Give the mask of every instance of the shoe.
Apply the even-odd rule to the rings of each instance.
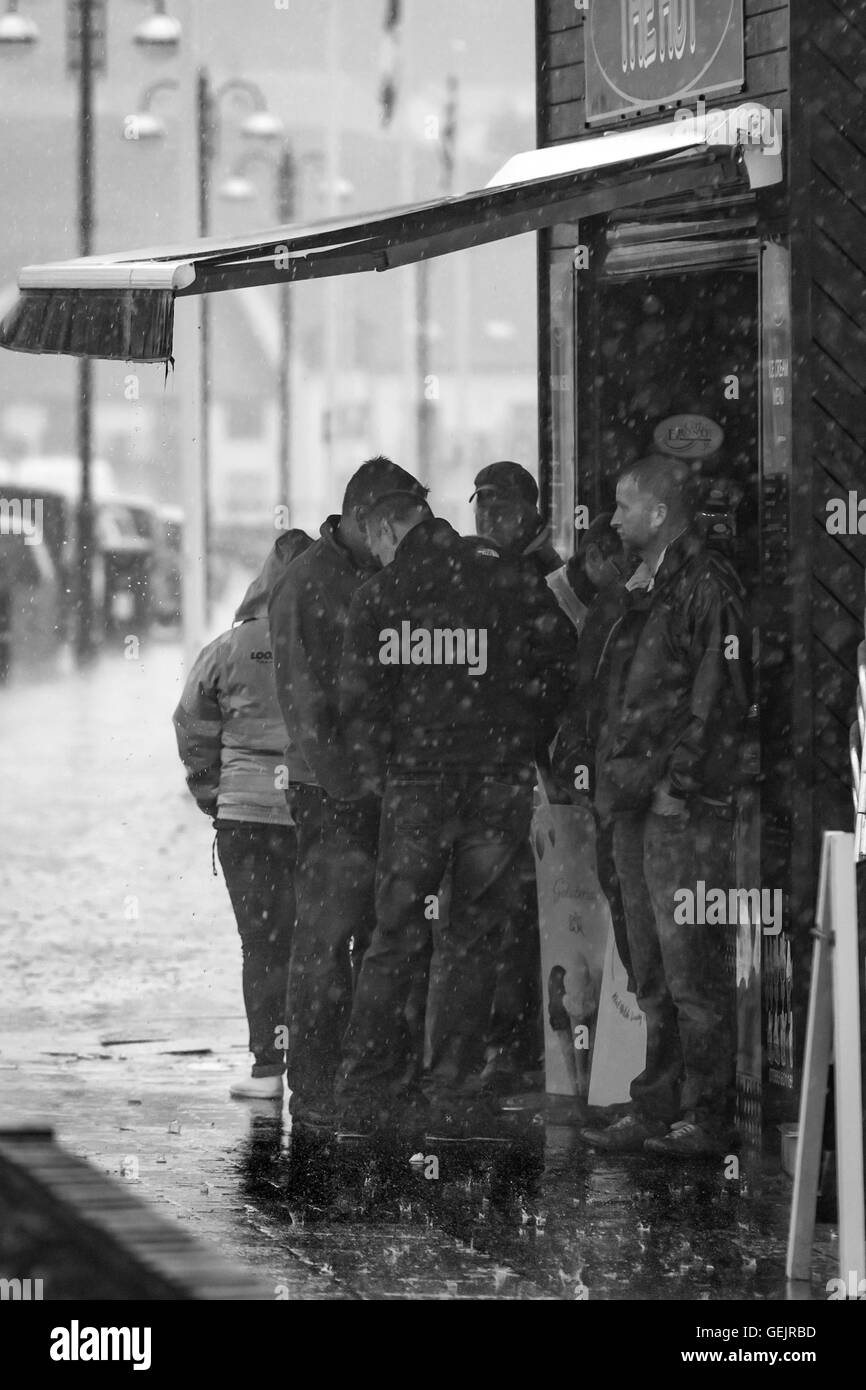
[[[686,1157],[697,1156],[719,1156],[730,1150],[732,1144],[725,1144],[723,1136],[707,1130],[694,1121],[685,1119],[674,1123],[665,1135],[648,1138],[644,1146],[647,1151],[669,1155]]]
[[[402,1133],[408,1135],[416,1134],[420,1136],[424,1134],[429,1121],[430,1108],[425,1096],[412,1095],[394,1103],[391,1113],[391,1124]]]
[[[375,1136],[396,1128],[395,1114],[392,1108],[381,1103],[369,1099],[344,1103],[337,1111],[335,1127],[337,1135],[346,1138],[359,1138]]]
[[[606,1128],[601,1129],[589,1128],[581,1130],[581,1137],[594,1147],[605,1151],[622,1152],[642,1152],[647,1142],[665,1134],[666,1128],[664,1122],[645,1119],[632,1113],[628,1113]]]
[[[293,1093],[289,1107],[292,1125],[293,1129],[304,1127],[319,1129],[335,1130],[337,1126],[337,1113],[335,1107],[324,1104],[311,1104],[300,1101]]]
[[[480,1077],[479,1088],[482,1092],[489,1094],[506,1095],[520,1091],[523,1087],[523,1074],[516,1066],[508,1050],[503,1048],[497,1048],[489,1053]]]
[[[282,1100],[283,1094],[283,1078],[282,1074],[272,1076],[252,1077],[234,1084],[230,1088],[230,1096],[235,1099],[251,1099]]]

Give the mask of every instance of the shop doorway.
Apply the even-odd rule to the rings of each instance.
[[[678,264],[675,248],[667,248],[669,264],[663,268],[617,267],[615,250],[593,286],[578,286],[577,494],[593,514],[613,508],[617,478],[627,464],[677,433],[701,488],[702,520],[709,543],[726,552],[749,591],[759,579],[760,407],[760,346],[759,277],[757,257],[726,265],[686,269]]]
[[[765,365],[770,352],[769,329],[779,332],[777,247],[772,247],[773,276],[765,276],[761,242],[749,236],[700,242],[652,235],[644,225],[607,230],[593,239],[595,274],[574,271],[573,300],[576,324],[574,504],[585,504],[591,517],[614,508],[617,477],[631,461],[660,447],[689,457],[701,495],[701,523],[709,545],[726,554],[745,585],[754,637],[751,658],[754,707],[747,762],[754,777],[739,793],[736,835],[736,884],[745,888],[787,885],[785,854],[776,853],[786,829],[758,778],[763,758],[774,758],[768,695],[779,696],[779,656],[759,637],[762,609],[775,579],[773,545],[784,543],[771,518],[791,446],[773,415],[781,398],[767,389]],[[727,928],[728,959],[737,999],[738,1124],[746,1142],[759,1147],[775,1104],[767,1108],[767,1083],[792,1087],[794,1056],[790,942],[787,930],[775,939],[763,937],[760,922],[743,921]],[[768,285],[774,297],[772,315],[767,312]],[[774,681],[760,679],[770,668]]]

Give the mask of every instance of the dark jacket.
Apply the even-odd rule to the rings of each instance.
[[[470,769],[526,781],[539,747],[552,738],[574,680],[575,632],[556,604],[541,575],[502,558],[492,541],[461,537],[445,520],[431,518],[416,526],[402,539],[392,563],[361,587],[352,602],[341,673],[341,705],[367,788],[381,789],[386,771],[424,773]]]
[[[743,586],[727,560],[707,548],[695,531],[688,531],[670,544],[650,590],[625,591],[622,614],[611,630],[596,677],[605,700],[592,729],[596,750],[596,807],[602,815],[618,815],[647,809],[655,788],[666,779],[673,797],[729,801],[736,787],[748,705],[750,641],[745,619]]]
[[[235,614],[235,625],[204,648],[191,670],[173,718],[180,757],[186,769],[188,786],[203,812],[227,820],[291,825],[280,773],[285,764],[290,780],[309,778],[309,773],[295,747],[286,748],[285,728],[276,695],[267,614],[268,598],[290,562],[313,543],[303,531],[288,532],[269,554],[259,575],[252,582]]]
[[[269,607],[277,695],[290,740],[301,753],[310,771],[308,778],[338,800],[357,796],[357,778],[350,764],[340,728],[338,684],[341,654],[350,604],[356,589],[375,571],[359,567],[351,555],[336,539],[339,516],[331,516],[322,525],[319,538],[288,570],[274,590]]]
[[[613,626],[622,615],[628,595],[622,584],[596,590],[584,577],[581,585],[575,587],[579,600],[587,604],[579,638],[576,689],[562,720],[552,761],[552,767],[557,784],[565,791],[580,790],[575,784],[575,775],[577,767],[587,767],[590,781],[582,788],[595,795],[595,753],[594,742],[600,714],[606,706],[605,691],[599,669],[607,640]]]

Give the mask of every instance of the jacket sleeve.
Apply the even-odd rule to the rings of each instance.
[[[392,739],[394,680],[393,668],[381,662],[380,624],[376,610],[375,596],[367,592],[368,584],[357,591],[352,601],[343,649],[340,677],[340,709],[347,743],[363,792],[381,797]]]
[[[684,798],[700,793],[708,753],[737,761],[748,706],[748,667],[750,644],[742,602],[726,582],[710,571],[699,582],[690,605],[689,620],[690,661],[693,671],[688,720],[672,747],[666,772],[670,793],[673,797]]]
[[[541,580],[534,584],[531,597],[530,632],[530,680],[537,699],[539,744],[545,748],[552,741],[567,707],[574,696],[577,684],[577,635],[574,625],[565,615],[545,582]]]
[[[209,815],[216,813],[219,786],[222,732],[222,719],[219,702],[219,653],[222,639],[218,639],[200,653],[188,677],[173,719],[179,755],[186,771],[187,786],[202,811]]]
[[[338,719],[338,695],[334,673],[334,655],[328,651],[328,642],[342,641],[342,635],[328,631],[317,604],[308,601],[303,578],[296,577],[290,569],[274,590],[269,605],[269,624],[274,662],[274,675],[278,700],[289,739],[302,756],[318,784],[336,799],[350,799],[358,794],[356,784],[347,765]]]

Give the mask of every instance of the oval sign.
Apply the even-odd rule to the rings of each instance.
[[[702,84],[730,36],[742,28],[742,0],[606,0],[591,5],[588,28],[589,45],[602,81],[628,105],[661,104],[680,98],[694,90],[710,90]],[[725,85],[737,81],[736,73],[724,74]],[[712,74],[712,86],[718,87],[717,74]]]
[[[669,417],[658,424],[653,433],[654,446],[661,452],[678,457],[691,458],[704,458],[716,453],[724,441],[724,432],[718,424],[708,417],[694,414],[685,414]]]

